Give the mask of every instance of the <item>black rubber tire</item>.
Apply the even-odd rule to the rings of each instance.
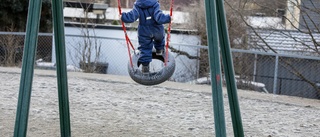
[[[173,74],[175,70],[175,60],[172,54],[169,51],[168,57],[168,61],[165,67],[163,67],[160,71],[147,73],[148,74],[143,74],[139,68],[140,64],[138,61],[140,55],[137,53],[132,55],[132,61],[133,67],[131,67],[131,63],[129,61],[128,66],[128,71],[131,78],[136,82],[140,84],[149,86],[154,85],[156,85],[162,83],[170,78]],[[164,53],[162,56],[156,55],[155,51],[153,51],[152,55],[152,59],[157,59],[162,61],[163,63],[166,55]]]

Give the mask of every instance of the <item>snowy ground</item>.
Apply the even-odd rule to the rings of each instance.
[[[206,85],[196,85],[168,82],[155,86],[145,86],[134,83],[129,77],[97,74],[91,74],[75,72],[69,72],[68,77],[70,106],[71,128],[72,136],[77,137],[148,137],[152,136],[157,137],[163,136],[168,137],[204,137],[215,136],[211,91],[211,87]],[[250,91],[238,90],[239,101],[245,137],[320,137],[320,100],[315,100],[284,96],[280,96]],[[57,92],[56,72],[51,70],[35,70],[35,75],[33,81],[33,89],[29,114],[28,137],[60,137],[59,114]],[[12,137],[13,133],[19,88],[20,78],[20,68],[6,68],[0,67],[0,137]],[[232,126],[226,92],[224,98],[227,133],[228,136],[233,136]]]

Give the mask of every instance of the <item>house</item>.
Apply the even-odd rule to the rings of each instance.
[[[305,31],[320,32],[319,27],[320,29],[320,1],[318,0],[282,0],[274,1],[254,0],[256,1],[247,2],[244,6],[244,14],[248,15],[249,16],[259,16],[259,18],[266,18],[275,17],[282,18],[283,28],[280,29],[293,30],[294,30],[298,29],[302,31]],[[266,6],[270,6],[270,4],[274,4],[269,8],[265,8]]]
[[[245,77],[254,77],[255,82],[264,83],[268,91],[273,91],[273,93],[278,94],[297,96],[311,98],[320,98],[320,78],[318,77],[320,70],[320,52],[318,49],[320,42],[319,24],[320,22],[320,1],[316,0],[287,0],[287,8],[282,21],[281,16],[276,17],[254,16],[247,17],[248,24],[251,26],[247,31],[246,48],[255,54],[247,55],[250,59],[254,58],[254,63],[244,67],[252,71],[245,75]]]
[[[287,0],[287,9],[284,18],[286,18],[284,23],[280,17],[252,16],[247,16],[247,23],[252,27],[248,29],[249,43],[249,49],[253,50],[257,50],[265,52],[272,52],[284,54],[296,54],[310,56],[319,56],[320,54],[317,47],[320,45],[320,36],[319,32],[320,22],[320,1],[316,0]]]

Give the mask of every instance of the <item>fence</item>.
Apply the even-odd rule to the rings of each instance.
[[[318,76],[320,72],[320,57],[303,56],[293,55],[279,54],[245,50],[233,49],[233,54],[235,70],[239,77],[239,86],[243,86],[246,88],[259,88],[265,87],[266,92],[276,94],[296,96],[311,98],[320,98],[320,79]]]
[[[320,99],[320,79],[318,76],[320,72],[320,57],[302,56],[270,53],[236,49],[232,49],[233,58],[238,88],[243,89],[247,89],[276,94],[295,96],[310,98]],[[105,37],[96,37],[77,35],[66,35],[67,63],[70,70],[84,70],[88,69],[87,72],[91,72],[104,73],[118,75],[128,75],[127,70],[128,59],[129,59],[124,39]],[[201,46],[172,43],[170,51],[174,54],[176,62],[176,70],[170,81],[204,84],[210,84],[210,71],[208,59],[207,46]],[[0,32],[0,59],[1,66],[19,66],[21,63],[23,48],[24,37],[25,33],[16,33]],[[47,68],[54,67],[55,58],[52,34],[39,33],[39,38],[36,57],[37,63],[37,67]],[[153,61],[153,69],[157,66],[157,61]]]

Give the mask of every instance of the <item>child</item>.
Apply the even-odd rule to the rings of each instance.
[[[168,23],[171,21],[171,17],[167,14],[163,14],[160,8],[160,4],[159,4],[158,0],[137,0],[134,4],[133,8],[130,12],[124,13],[120,17],[121,20],[126,23],[131,23],[139,19],[138,34],[138,39],[139,45],[138,49],[140,50],[140,57],[138,61],[142,64],[142,73],[149,73],[149,64],[152,60],[152,53],[153,45],[156,50],[156,55],[162,55],[164,51],[165,39],[165,33],[163,24]]]

